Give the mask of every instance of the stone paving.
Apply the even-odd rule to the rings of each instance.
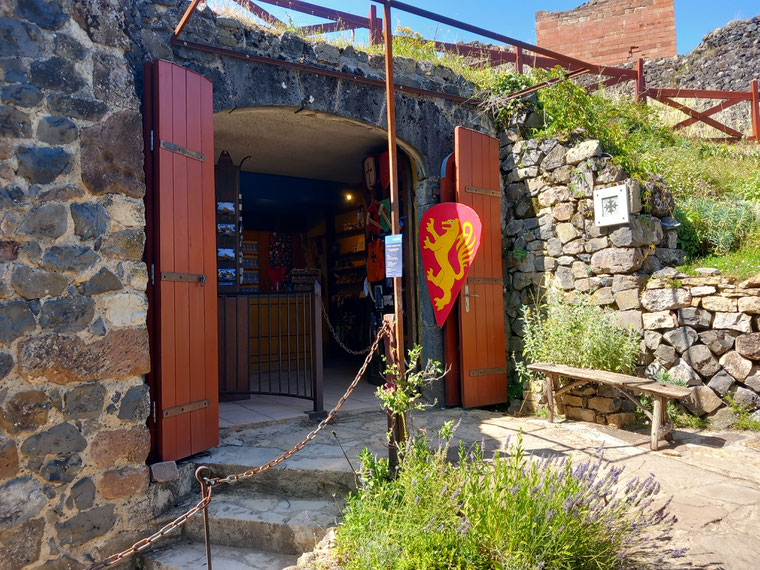
[[[552,424],[537,418],[518,418],[491,411],[452,409],[427,411],[414,415],[415,426],[432,431],[449,419],[462,420],[455,436],[467,443],[483,441],[487,450],[503,449],[507,437],[523,434],[523,444],[530,453],[541,456],[548,454],[571,455],[577,462],[595,455],[603,444],[606,460],[626,466],[625,476],[655,474],[662,485],[662,497],[673,496],[672,511],[679,519],[675,528],[675,541],[689,550],[683,567],[739,569],[756,568],[760,551],[760,434],[734,431],[708,432],[676,430],[675,441],[654,452],[649,449],[649,435],[579,422],[559,422]],[[312,471],[315,487],[328,483],[348,486],[353,478],[351,468],[331,432],[335,431],[349,459],[356,465],[356,455],[365,445],[377,455],[385,454],[386,418],[380,411],[339,413],[332,426],[321,433],[300,452],[279,467],[278,480],[287,480],[287,472]],[[223,429],[220,446],[193,460],[226,471],[258,465],[276,456],[304,437],[315,426],[303,418],[285,421]]]

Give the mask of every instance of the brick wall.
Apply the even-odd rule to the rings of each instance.
[[[674,0],[591,0],[574,9],[561,12],[540,11],[536,13],[537,45],[574,57],[595,63],[614,64],[635,60],[640,57],[648,59],[677,56],[674,5]]]

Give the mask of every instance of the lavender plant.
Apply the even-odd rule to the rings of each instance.
[[[430,568],[583,569],[660,567],[665,559],[682,556],[684,551],[669,545],[674,518],[668,515],[669,502],[658,497],[661,488],[654,477],[623,479],[623,468],[605,463],[601,449],[596,459],[575,465],[568,458],[554,457],[539,459],[526,456],[521,438],[506,447],[507,451],[486,461],[482,444],[467,449],[460,444],[458,464],[447,463],[446,456],[452,431],[450,423],[439,435],[441,442],[433,451],[422,434],[410,439],[398,475],[393,481],[364,476],[359,490],[349,498],[343,520],[337,535],[337,554],[345,568]]]

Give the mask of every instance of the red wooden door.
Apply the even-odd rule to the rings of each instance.
[[[174,64],[160,60],[153,63],[152,76],[153,149],[154,163],[152,196],[154,309],[153,339],[154,387],[156,398],[155,454],[159,460],[177,460],[208,449],[218,444],[218,346],[214,163],[212,84],[208,79]]]
[[[506,402],[508,398],[503,294],[499,144],[498,139],[458,126],[455,131],[456,200],[476,210],[482,222],[482,233],[480,249],[471,267],[459,298],[459,332],[462,406],[469,407]]]

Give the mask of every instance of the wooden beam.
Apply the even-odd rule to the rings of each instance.
[[[696,98],[719,99],[735,100],[742,101],[751,99],[751,95],[749,92],[729,91],[668,88],[647,88],[644,94],[658,99],[663,97],[682,98]]]
[[[635,71],[636,71],[635,84],[635,103],[646,103],[646,84],[644,66],[644,61],[642,58],[638,58]]]
[[[286,28],[286,24],[250,0],[232,0],[237,4],[246,9],[261,19],[270,24],[280,25]]]
[[[700,113],[705,116],[711,116],[718,112],[724,110],[741,102],[737,100],[730,101],[726,100]],[[672,127],[675,130],[682,129],[700,121],[700,119],[691,117],[691,118],[685,120],[678,123]]]
[[[663,103],[679,110],[691,117],[696,119],[734,138],[740,139],[743,138],[742,133],[723,124],[699,112],[673,100],[668,97],[659,97],[651,96],[655,99]]]
[[[329,22],[304,26],[297,28],[297,31],[304,33],[306,35],[310,35],[320,33],[328,33],[355,29],[362,26],[354,24],[338,21],[336,22]]]
[[[756,142],[760,143],[760,94],[757,80],[752,80],[750,90],[751,98],[751,115],[752,119],[753,135]]]
[[[192,0],[191,4],[190,4],[177,25],[171,39],[172,42],[177,38],[184,28],[188,22],[190,18],[197,8],[197,7],[201,0]]]

